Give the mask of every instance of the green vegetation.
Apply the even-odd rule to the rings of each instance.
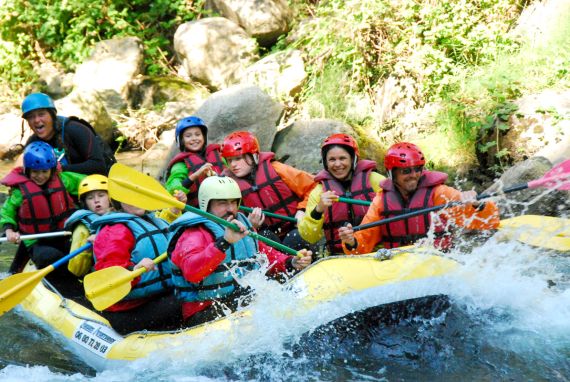
[[[500,134],[503,120],[517,110],[512,101],[521,96],[547,88],[568,87],[570,80],[570,24],[564,22],[570,15],[560,16],[559,33],[549,41],[528,41],[511,33],[520,13],[533,0],[460,0],[438,1],[394,0],[288,0],[295,14],[291,35],[282,37],[270,52],[299,48],[305,56],[308,79],[290,112],[309,117],[340,119],[352,125],[367,139],[385,144],[394,139],[393,127],[400,126],[416,131],[420,143],[437,166],[453,166],[474,164],[478,155],[493,152],[500,166],[508,165],[508,153],[493,136]],[[144,42],[146,73],[152,75],[173,74],[174,56],[172,38],[178,24],[204,16],[203,1],[177,0],[90,0],[38,0],[5,0],[0,10],[0,77],[20,91],[36,78],[33,69],[42,60],[51,60],[70,70],[84,59],[96,41],[121,36],[138,36]],[[430,118],[415,118],[421,114]]]
[[[0,47],[0,76],[15,86],[22,85],[34,79],[33,69],[34,63],[50,60],[57,62],[67,69],[72,69],[86,57],[95,43],[101,40],[124,36],[136,36],[142,39],[145,49],[146,72],[151,75],[172,72],[171,68],[174,55],[171,41],[177,25],[197,17],[203,1],[167,0],[53,0],[49,1],[5,0],[0,8],[0,29],[1,37],[4,42]]]

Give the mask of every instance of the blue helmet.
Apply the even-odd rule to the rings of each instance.
[[[25,115],[29,112],[38,109],[50,109],[57,113],[57,110],[53,101],[49,96],[43,93],[32,93],[27,96],[23,101],[21,106],[22,112],[22,117],[25,118]]]
[[[45,142],[41,141],[35,141],[26,146],[24,152],[23,161],[25,170],[47,170],[56,168],[57,164],[57,160],[56,155],[52,146]]]
[[[208,145],[207,144],[207,135],[208,129],[204,121],[200,118],[196,116],[190,116],[182,119],[177,122],[175,133],[177,143],[180,149],[180,151],[184,151],[183,143],[180,137],[186,129],[192,127],[196,127],[200,128],[202,133],[204,137],[204,146]]]

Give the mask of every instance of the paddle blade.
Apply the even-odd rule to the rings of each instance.
[[[12,309],[28,296],[45,275],[55,268],[50,266],[38,271],[13,274],[0,282],[0,316]]]
[[[502,220],[499,228],[511,238],[530,245],[560,251],[570,251],[570,220],[561,218],[536,215],[525,215],[508,219]]]
[[[564,191],[570,190],[570,159],[555,166],[542,177],[539,179],[528,183],[528,187],[531,188],[543,187]]]
[[[127,166],[117,163],[112,166],[109,175],[109,193],[111,198],[146,210],[156,210],[173,207],[184,209],[185,204],[177,200],[168,193],[158,181]]]
[[[95,272],[91,273],[85,276],[84,281],[84,287],[86,296],[97,310],[101,311],[121,300],[131,292],[131,281],[139,275],[119,266],[114,266]]]

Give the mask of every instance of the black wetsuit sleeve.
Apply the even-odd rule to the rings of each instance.
[[[81,124],[72,121],[65,126],[64,138],[68,157],[70,164],[61,167],[63,171],[69,171],[88,175],[95,174],[105,174],[106,170],[102,144],[100,140],[96,138],[92,131],[87,127]]]

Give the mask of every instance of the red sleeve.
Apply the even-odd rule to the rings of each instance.
[[[268,258],[270,265],[269,274],[286,273],[286,263],[288,259],[292,257],[283,253],[272,247],[262,242],[259,242],[259,251],[266,254]]]
[[[95,266],[95,270],[99,270],[113,266],[120,266],[126,268],[132,268],[134,265],[131,260],[131,253],[135,245],[135,239],[132,233],[125,224],[115,224],[103,227],[97,234],[94,244],[93,251],[96,259]]]
[[[201,281],[215,270],[223,261],[226,255],[215,246],[214,236],[208,230],[203,227],[191,227],[186,229],[179,238],[171,255],[172,262],[179,267],[183,274],[184,278],[190,282],[197,283]]]

